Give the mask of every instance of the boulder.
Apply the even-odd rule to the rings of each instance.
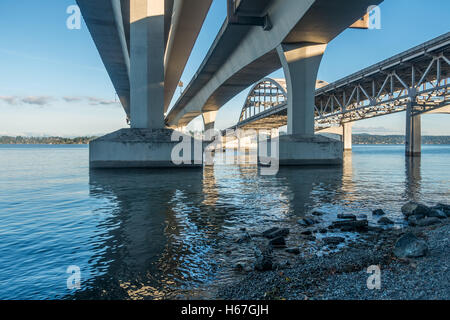
[[[329,244],[335,245],[339,244],[345,241],[345,238],[341,237],[325,237],[327,238],[323,238],[323,240],[326,244],[331,245]]]
[[[366,220],[360,220],[354,221],[348,220],[345,220],[341,221],[334,221],[331,226],[332,229],[340,229],[343,231],[360,231],[367,230],[368,226],[368,221]]]
[[[242,236],[237,239],[236,242],[240,244],[251,241],[252,238],[246,231]]]
[[[270,234],[280,229],[281,228],[275,227],[268,229],[261,234],[265,237]]]
[[[417,220],[417,226],[421,226],[421,227],[434,225],[436,224],[440,224],[441,222],[442,221],[438,218],[434,217],[428,217],[423,219]]]
[[[269,244],[274,247],[282,247],[286,246],[285,238],[281,236],[279,236],[269,241]]]
[[[432,208],[437,209],[442,211],[447,215],[445,216],[450,217],[450,205],[445,204],[441,203],[438,204],[434,207]]]
[[[311,211],[311,215],[317,216],[321,216],[325,214],[326,213],[318,209],[314,209]]]
[[[373,210],[372,213],[373,215],[380,216],[385,215],[385,212],[381,209],[375,209],[377,210]]]
[[[281,229],[277,229],[270,233],[266,233],[265,236],[266,238],[271,239],[277,238],[280,237],[284,237],[290,234],[288,233],[290,232],[288,228],[283,228]]]
[[[385,225],[394,224],[394,222],[390,219],[386,217],[383,217],[379,219],[378,222],[380,224]]]
[[[255,266],[255,270],[262,271],[266,271],[273,270],[274,266],[273,259],[273,252],[271,247],[270,246],[265,248],[255,250],[255,259],[256,257]]]
[[[300,254],[300,249],[298,247],[294,247],[292,248],[288,248],[287,247],[286,252],[293,254]]]
[[[415,235],[411,233],[407,233],[398,239],[394,247],[394,255],[399,258],[414,258],[421,257],[426,255],[428,251],[428,247],[426,243],[422,240],[418,239]]]
[[[428,217],[435,217],[441,219],[445,219],[447,218],[447,214],[443,211],[439,209],[432,208],[429,213]]]
[[[336,216],[340,219],[351,220],[355,220],[353,221],[357,220],[356,216],[352,214],[339,214]]]
[[[310,226],[316,223],[317,223],[314,219],[310,218],[305,218],[307,217],[300,219],[296,222],[299,222],[297,223],[303,226]]]
[[[418,218],[422,218],[428,216],[430,213],[431,209],[425,205],[414,202],[409,202],[402,206],[401,210],[403,214],[407,217],[414,215],[418,217]]]

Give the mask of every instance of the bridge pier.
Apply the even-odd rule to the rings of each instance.
[[[130,7],[130,100],[131,128],[120,130],[90,142],[90,168],[142,167],[177,167],[172,161],[172,152],[174,148],[180,141],[172,141],[172,135],[174,131],[165,127],[164,114],[164,76],[165,70],[164,66],[165,44],[165,0],[130,0]],[[185,163],[180,166],[202,166],[201,160],[195,161],[195,143],[191,143],[190,157],[192,163]],[[190,137],[181,133],[176,135],[189,139]],[[183,149],[183,153],[189,151]]]
[[[342,125],[343,129],[343,133],[342,137],[343,143],[344,152],[347,151],[351,151],[352,149],[352,128],[353,124],[351,123],[345,123],[343,124]]]
[[[296,43],[294,44],[283,44],[278,47],[277,50],[285,75],[286,79],[288,99],[287,104],[287,135],[279,137],[279,161],[280,165],[318,165],[341,164],[343,156],[343,149],[342,142],[332,139],[314,135],[314,115],[315,95],[317,75],[323,54],[326,48],[327,44],[307,43]]]
[[[405,149],[406,156],[421,156],[421,115],[413,115],[413,108],[410,102],[407,107],[406,116],[406,126],[405,145]]]
[[[204,131],[208,131],[209,130],[214,129],[216,116],[218,111],[209,111],[211,112],[206,112],[202,113],[202,115],[204,126]]]

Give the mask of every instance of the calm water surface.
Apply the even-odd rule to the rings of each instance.
[[[431,204],[438,202],[450,202],[450,146],[424,146],[422,158],[411,161],[405,160],[403,146],[355,146],[351,156],[346,156],[344,167],[322,168],[282,168],[277,176],[260,176],[254,166],[222,165],[196,170],[140,170],[88,171],[88,149],[84,146],[0,146],[0,299],[104,298],[144,298],[157,299],[182,297],[190,294],[192,289],[201,288],[218,281],[228,281],[236,276],[231,268],[241,259],[250,255],[250,249],[235,242],[244,227],[251,233],[257,233],[274,226],[285,226],[298,230],[296,220],[312,208],[320,208],[326,212],[324,225],[342,212],[370,215],[373,209],[380,207],[385,209],[392,220],[402,224],[400,208],[405,201],[412,199]],[[81,274],[81,290],[67,290],[67,268],[72,265],[80,266]]]

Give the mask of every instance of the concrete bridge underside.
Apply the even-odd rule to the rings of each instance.
[[[322,86],[316,90],[314,111],[315,121],[315,131],[338,134],[343,136],[344,150],[351,150],[351,126],[356,121],[406,111],[406,155],[420,155],[421,139],[421,114],[450,114],[450,106],[449,88],[450,66],[449,62],[450,48],[450,32],[438,37],[381,62],[357,72],[333,83]],[[277,92],[272,88],[261,95],[261,83],[269,83],[272,79],[264,79],[259,83],[255,85],[256,90],[251,90],[246,100],[238,123],[234,128],[258,130],[269,130],[288,125],[288,107],[286,102],[288,94],[285,89],[279,86]],[[277,96],[275,103],[273,96]]]
[[[196,75],[165,119],[164,115],[210,6],[212,0],[77,0],[98,50],[131,123],[131,129],[123,129],[93,141],[90,145],[90,167],[131,167],[174,166],[171,160],[172,150],[176,143],[169,140],[174,128],[185,125],[199,115],[203,115],[207,126],[214,122],[216,113],[226,102],[253,83],[282,66],[286,75],[288,92],[287,110],[289,135],[280,139],[280,164],[313,164],[342,163],[341,145],[333,140],[317,142],[314,136],[314,92],[317,73],[326,44],[364,15],[369,6],[379,4],[383,0],[344,0],[340,1],[318,0],[243,0],[237,1],[227,0],[229,5],[228,17]],[[198,166],[202,164],[197,161],[189,165]]]

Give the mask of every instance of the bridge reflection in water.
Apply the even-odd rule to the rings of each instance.
[[[235,241],[245,227],[250,233],[258,233],[275,225],[285,225],[294,230],[298,218],[314,207],[320,207],[336,213],[351,209],[366,211],[373,206],[373,196],[379,201],[398,201],[398,197],[419,198],[416,192],[420,191],[420,165],[415,158],[406,162],[404,186],[400,181],[394,181],[395,188],[387,195],[377,179],[361,184],[360,158],[355,162],[360,171],[354,171],[355,160],[348,156],[343,167],[319,168],[281,168],[278,176],[260,176],[257,167],[252,165],[224,165],[208,166],[199,170],[146,170],[90,171],[90,196],[104,201],[104,208],[99,209],[99,213],[107,216],[99,226],[95,241],[98,247],[92,261],[96,261],[92,267],[98,271],[97,276],[82,284],[84,289],[71,298],[146,298],[157,299],[183,297],[193,288],[203,286],[216,279],[228,282],[236,277],[232,267],[243,257],[251,258],[253,254],[252,246],[238,245]],[[398,160],[393,169],[398,170],[402,165]]]

